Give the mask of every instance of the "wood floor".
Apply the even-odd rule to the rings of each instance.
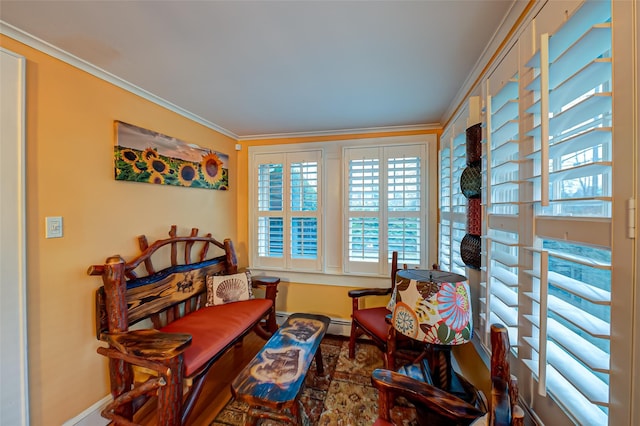
[[[233,347],[211,367],[207,375],[202,392],[196,403],[186,426],[208,426],[231,398],[230,383],[249,362],[266,342],[253,333],[249,333],[245,338],[241,346]],[[156,424],[154,412],[155,405],[152,399],[143,407],[134,420],[141,424],[151,426]]]

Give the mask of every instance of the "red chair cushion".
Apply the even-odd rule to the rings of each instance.
[[[208,361],[231,343],[240,335],[253,327],[272,308],[272,300],[257,298],[244,301],[209,307],[205,307],[190,313],[164,327],[160,331],[164,332],[187,333],[192,335],[192,344],[185,350],[184,355],[185,376],[189,377]]]
[[[385,307],[377,307],[373,308],[361,309],[354,312],[353,317],[361,327],[365,329],[370,334],[372,334],[384,341],[386,341],[388,334],[389,324],[384,317],[392,313]]]

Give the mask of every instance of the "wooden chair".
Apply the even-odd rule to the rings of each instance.
[[[352,300],[352,319],[349,346],[349,357],[354,359],[357,338],[364,334],[370,337],[373,342],[382,350],[384,366],[386,368],[394,369],[393,351],[388,350],[391,347],[395,349],[395,343],[389,346],[389,339],[395,339],[395,334],[390,334],[390,315],[393,313],[384,306],[360,309],[360,299],[369,296],[391,296],[393,292],[395,285],[396,274],[398,270],[398,251],[392,252],[391,273],[391,285],[387,288],[380,288],[358,289],[349,291],[348,295]]]
[[[372,373],[372,382],[379,392],[379,416],[374,426],[392,426],[391,411],[396,396],[403,396],[416,406],[418,425],[469,425],[476,421],[481,424],[482,420],[488,420],[485,425],[524,426],[524,410],[517,404],[518,396],[517,379],[511,375],[508,360],[510,349],[507,330],[504,326],[494,323],[491,327],[491,344],[492,348],[491,365],[491,396],[488,410],[480,403],[472,405],[457,397],[432,385],[389,370],[377,369]],[[481,403],[485,398],[478,398]]]

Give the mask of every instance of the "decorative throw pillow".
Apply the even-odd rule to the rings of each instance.
[[[251,277],[250,272],[244,272],[231,275],[209,275],[206,277],[207,293],[207,299],[206,306],[212,306],[251,299],[254,297],[252,292]]]

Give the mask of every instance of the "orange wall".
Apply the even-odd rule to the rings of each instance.
[[[441,133],[435,130],[260,140],[242,140],[242,151],[234,151],[235,140],[208,128],[5,36],[0,34],[0,46],[27,58],[27,71],[27,252],[30,413],[32,425],[60,424],[76,416],[109,393],[107,363],[96,353],[94,291],[101,285],[100,278],[86,276],[87,266],[103,262],[110,255],[132,256],[137,253],[136,235],[146,234],[150,241],[166,236],[170,225],[177,224],[181,234],[195,227],[220,239],[230,236],[234,241],[241,266],[248,266],[248,147],[254,145],[288,144],[420,134]],[[219,191],[115,181],[113,175],[114,120],[119,120],[229,154],[230,191]],[[326,314],[332,317],[349,319],[351,307],[346,293],[349,288],[290,283],[283,283],[278,299],[277,310],[286,312],[303,311]],[[64,237],[60,239],[44,239],[45,216],[62,216],[64,221]]]
[[[30,416],[32,425],[60,425],[109,394],[106,362],[95,352],[100,343],[95,339],[93,296],[95,289],[101,285],[100,278],[86,275],[88,265],[103,263],[107,256],[117,254],[131,256],[137,253],[136,235],[146,234],[151,241],[167,235],[170,225],[177,224],[181,234],[195,227],[220,239],[230,237],[236,240],[238,179],[234,140],[0,34],[0,46],[27,58],[26,142],[27,186],[27,296]],[[219,191],[115,181],[113,166],[114,120],[120,120],[230,154],[230,191]],[[58,239],[44,239],[46,216],[63,216],[65,237]]]

